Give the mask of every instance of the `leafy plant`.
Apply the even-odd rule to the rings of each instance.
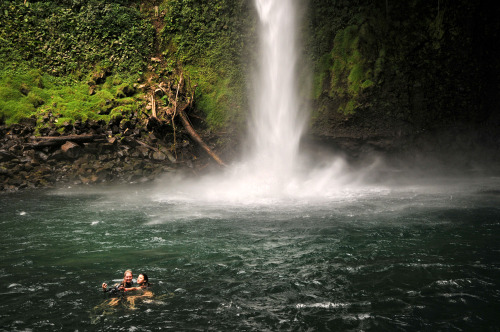
[[[132,1],[109,1],[96,0],[58,1],[53,0],[28,2],[8,1],[0,2],[0,15],[2,23],[0,27],[0,62],[3,66],[15,67],[27,62],[31,67],[40,68],[49,73],[56,75],[76,74],[89,71],[92,67],[100,63],[120,72],[136,72],[143,68],[152,48],[154,31],[149,21],[143,18],[138,9],[131,5]]]
[[[189,78],[192,86],[197,85],[195,102],[197,106],[205,112],[209,126],[214,129],[221,129],[238,121],[239,115],[246,102],[244,98],[246,89],[245,80],[246,66],[245,57],[253,20],[250,14],[253,10],[248,1],[244,0],[231,1],[227,0],[184,0],[182,1],[167,1],[165,5],[167,14],[165,18],[165,25],[162,35],[165,54],[176,60],[178,66],[182,67]]]

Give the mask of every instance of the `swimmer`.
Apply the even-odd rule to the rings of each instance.
[[[137,279],[137,284],[139,285],[140,289],[144,289],[150,286],[149,280],[147,274],[143,273],[140,273]]]
[[[147,275],[144,273],[142,273],[138,275],[137,280],[138,287],[134,287],[130,290],[143,290],[142,295],[127,296],[127,302],[128,302],[130,306],[128,307],[131,309],[136,309],[135,304],[137,300],[140,300],[149,299],[153,297],[153,293],[149,290],[148,289],[151,285],[148,280],[149,280]]]
[[[124,278],[121,283],[117,284],[113,287],[110,289],[108,289],[108,285],[105,283],[102,284],[102,288],[104,292],[109,292],[112,294],[114,294],[120,291],[126,291],[133,290],[132,283],[133,275],[131,270],[126,270],[124,273]]]

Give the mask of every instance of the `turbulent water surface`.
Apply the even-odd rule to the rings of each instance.
[[[477,180],[456,180],[431,185],[381,186],[359,187],[322,201],[306,203],[293,199],[276,202],[241,204],[170,199],[158,189],[135,187],[38,191],[0,196],[0,283],[2,298],[0,305],[0,331],[73,330],[145,331],[168,330],[258,331],[427,330],[498,330],[500,326],[500,178],[490,177]],[[149,274],[153,284],[153,298],[138,298],[133,307],[124,296],[117,306],[108,306],[108,299],[100,290],[100,283],[118,281],[126,268]]]

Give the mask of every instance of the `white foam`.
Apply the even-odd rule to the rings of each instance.
[[[348,307],[349,305],[348,303],[328,302],[322,302],[318,303],[304,304],[300,303],[296,305],[296,308],[300,309],[307,308],[318,308],[331,309]]]

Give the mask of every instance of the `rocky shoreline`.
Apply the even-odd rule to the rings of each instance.
[[[209,162],[205,156],[198,157],[199,151],[181,131],[177,133],[177,147],[173,149],[164,138],[159,139],[155,133],[158,128],[151,128],[118,118],[106,123],[102,121],[89,121],[67,124],[63,131],[54,129],[44,130],[42,135],[35,136],[36,118],[29,118],[18,124],[0,127],[0,191],[13,192],[24,189],[55,187],[57,185],[73,185],[107,183],[139,183],[152,181],[162,174],[183,169],[196,169]]]
[[[117,117],[108,122],[91,120],[56,126],[54,118],[40,119],[48,125],[37,128],[37,119],[31,118],[10,126],[0,126],[0,192],[14,192],[25,189],[46,188],[69,185],[116,184],[145,183],[153,181],[165,173],[188,171],[194,176],[212,167],[220,167],[191,138],[179,125],[175,136],[170,125],[155,118],[140,118],[135,114],[129,118]],[[385,135],[378,133],[364,133],[358,129],[345,132],[334,130],[344,136],[312,135],[304,138],[302,148],[309,152],[313,159],[320,162],[328,152],[340,156],[354,164],[368,160],[372,157],[381,157],[394,169],[410,168],[430,172],[449,173],[454,170],[479,170],[494,174],[500,173],[500,141],[495,125],[467,131],[463,126],[437,132],[417,135]],[[223,137],[202,133],[203,139],[211,148],[222,153],[222,157],[228,161],[235,158],[238,140],[233,137]]]

